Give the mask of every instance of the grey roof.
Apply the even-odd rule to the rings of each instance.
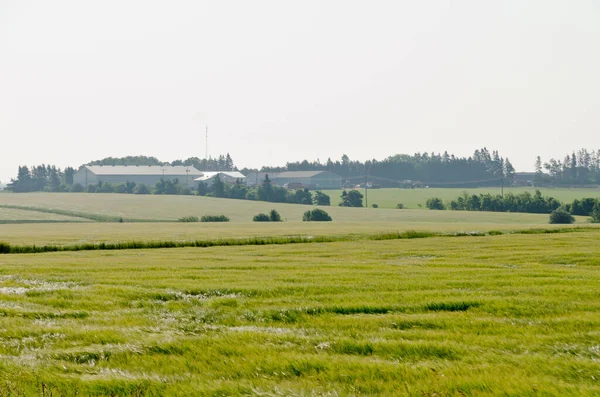
[[[143,175],[188,176],[186,175],[195,176],[200,176],[203,174],[192,166],[187,167],[185,166],[134,166],[136,165],[123,166],[119,165],[115,166],[86,165],[85,167],[91,172],[97,175]],[[186,172],[187,169],[190,172]]]
[[[247,175],[246,176],[246,180],[250,183],[257,183],[255,182],[261,183],[264,181],[266,176],[268,175],[270,180],[272,180],[280,174],[276,172],[252,172]]]
[[[323,173],[330,173],[327,171],[286,171],[288,172],[283,172],[277,175],[276,179],[283,178],[308,178],[316,176]],[[335,174],[331,174],[336,176],[338,176]]]

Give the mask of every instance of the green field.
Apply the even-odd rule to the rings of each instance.
[[[79,224],[0,224],[0,240],[13,244],[70,244],[141,240],[173,240],[177,241],[203,239],[302,235],[306,236],[368,234],[412,230],[419,230],[439,232],[509,230],[538,227],[550,227],[547,215],[533,214],[385,209],[325,207],[335,221],[326,223],[316,222],[307,223],[301,221],[302,215],[310,206],[212,198],[193,196],[143,196],[116,194],[91,194],[33,193],[29,194],[0,194],[0,205],[15,205],[47,211],[70,211],[90,216],[124,218],[126,223],[106,222],[92,222],[88,219],[39,212],[0,208],[0,214],[10,214],[6,220],[15,218],[35,220],[42,218],[86,221]],[[174,221],[183,216],[194,215],[199,217],[208,214],[226,214],[232,221],[228,223],[178,223]],[[267,212],[274,207],[286,222],[274,223],[252,223],[252,217],[259,212]],[[128,222],[129,219],[171,221],[158,223]],[[576,225],[588,224],[586,218],[578,217]]]
[[[401,203],[407,208],[417,209],[421,205],[424,209],[426,200],[433,197],[438,197],[445,201],[449,201],[457,198],[465,192],[472,194],[500,194],[502,190],[498,187],[493,188],[437,188],[403,189],[392,188],[380,189],[368,189],[368,205],[376,204],[381,208],[396,208],[397,204]],[[569,203],[576,199],[588,197],[600,198],[600,188],[538,188],[543,195],[553,197],[560,201]],[[517,188],[512,187],[504,189],[504,194],[512,193],[517,194],[525,192],[535,193],[536,188],[528,187],[521,187]],[[325,191],[331,196],[333,206],[339,204],[342,191]],[[359,189],[364,196],[365,189]]]
[[[317,395],[513,395],[599,395],[600,353],[598,282],[600,278],[600,231],[549,235],[517,235],[252,247],[10,255],[0,257],[0,395]]]
[[[255,246],[89,251],[0,255],[0,396],[64,396],[87,395],[149,396],[190,395],[329,396],[362,395],[475,396],[600,395],[600,307],[597,284],[600,280],[600,231],[583,218],[556,234],[512,234],[373,241],[374,234],[415,230],[446,234],[552,228],[546,215],[528,214],[329,207],[334,222],[301,222],[306,206],[185,196],[154,196],[36,193],[32,194],[0,194],[0,206],[21,206],[29,209],[0,208],[0,220],[75,223],[0,224],[0,241],[16,245],[71,245],[93,243],[139,241],[184,241],[286,236],[339,236],[348,241]],[[226,214],[230,223],[174,223],[182,215]],[[252,215],[276,208],[287,222],[252,223]]]

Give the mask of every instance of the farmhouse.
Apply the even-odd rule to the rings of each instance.
[[[202,176],[202,173],[193,167],[179,166],[144,166],[128,165],[121,166],[93,165],[85,165],[80,167],[74,175],[73,180],[73,184],[80,184],[85,187],[92,184],[97,184],[98,182],[115,184],[131,182],[153,186],[162,179],[167,180],[173,180],[177,179],[181,184],[186,184],[192,188],[194,185],[194,179]]]
[[[302,186],[309,189],[341,189],[341,176],[327,171],[288,171],[286,172],[280,173],[272,178],[275,183],[280,186],[294,185],[295,186]]]
[[[193,180],[196,183],[202,182],[210,186],[214,183],[216,177],[218,176],[223,182],[232,184],[240,182],[241,183],[245,183],[245,176],[239,172],[227,171],[220,171],[218,172],[202,172],[202,176],[199,177]]]

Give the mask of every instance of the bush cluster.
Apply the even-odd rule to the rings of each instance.
[[[561,203],[553,197],[543,197],[540,191],[536,190],[535,195],[528,192],[515,195],[511,193],[504,196],[487,194],[470,195],[465,192],[463,195],[445,205],[441,199],[436,197],[428,199],[426,203],[427,208],[440,210],[448,208],[452,210],[475,211],[507,212],[530,213],[543,213],[548,214],[560,207]]]
[[[253,221],[258,222],[277,222],[281,221],[281,217],[277,210],[273,209],[274,210],[271,210],[269,214],[267,214],[261,213],[254,216]]]
[[[178,222],[199,222],[199,218],[196,216],[185,216],[178,219]]]
[[[312,209],[314,210],[306,211],[303,216],[303,221],[332,221],[332,219],[327,212],[321,209]]]
[[[555,210],[550,214],[550,218],[549,223],[552,224],[571,224],[575,222],[575,219],[569,212],[562,208],[560,208]]]
[[[229,222],[230,220],[227,216],[223,215],[205,215],[201,217],[200,221],[203,222]]]
[[[443,210],[446,208],[443,202],[440,198],[434,197],[435,198],[431,198],[427,199],[426,203],[426,207],[431,210]]]

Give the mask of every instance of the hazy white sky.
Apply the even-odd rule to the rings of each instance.
[[[567,150],[600,147],[600,2],[594,0],[486,1],[222,1],[55,1],[0,0],[0,182],[16,176],[18,165],[49,164],[76,166],[106,156],[151,155],[166,161],[205,154],[204,125],[209,124],[209,152],[212,156],[229,152],[239,167],[283,164],[289,160],[340,158],[345,153],[352,159],[382,158],[398,153],[445,151],[466,156],[484,145],[510,158],[518,170],[532,170],[535,156],[562,158]]]

